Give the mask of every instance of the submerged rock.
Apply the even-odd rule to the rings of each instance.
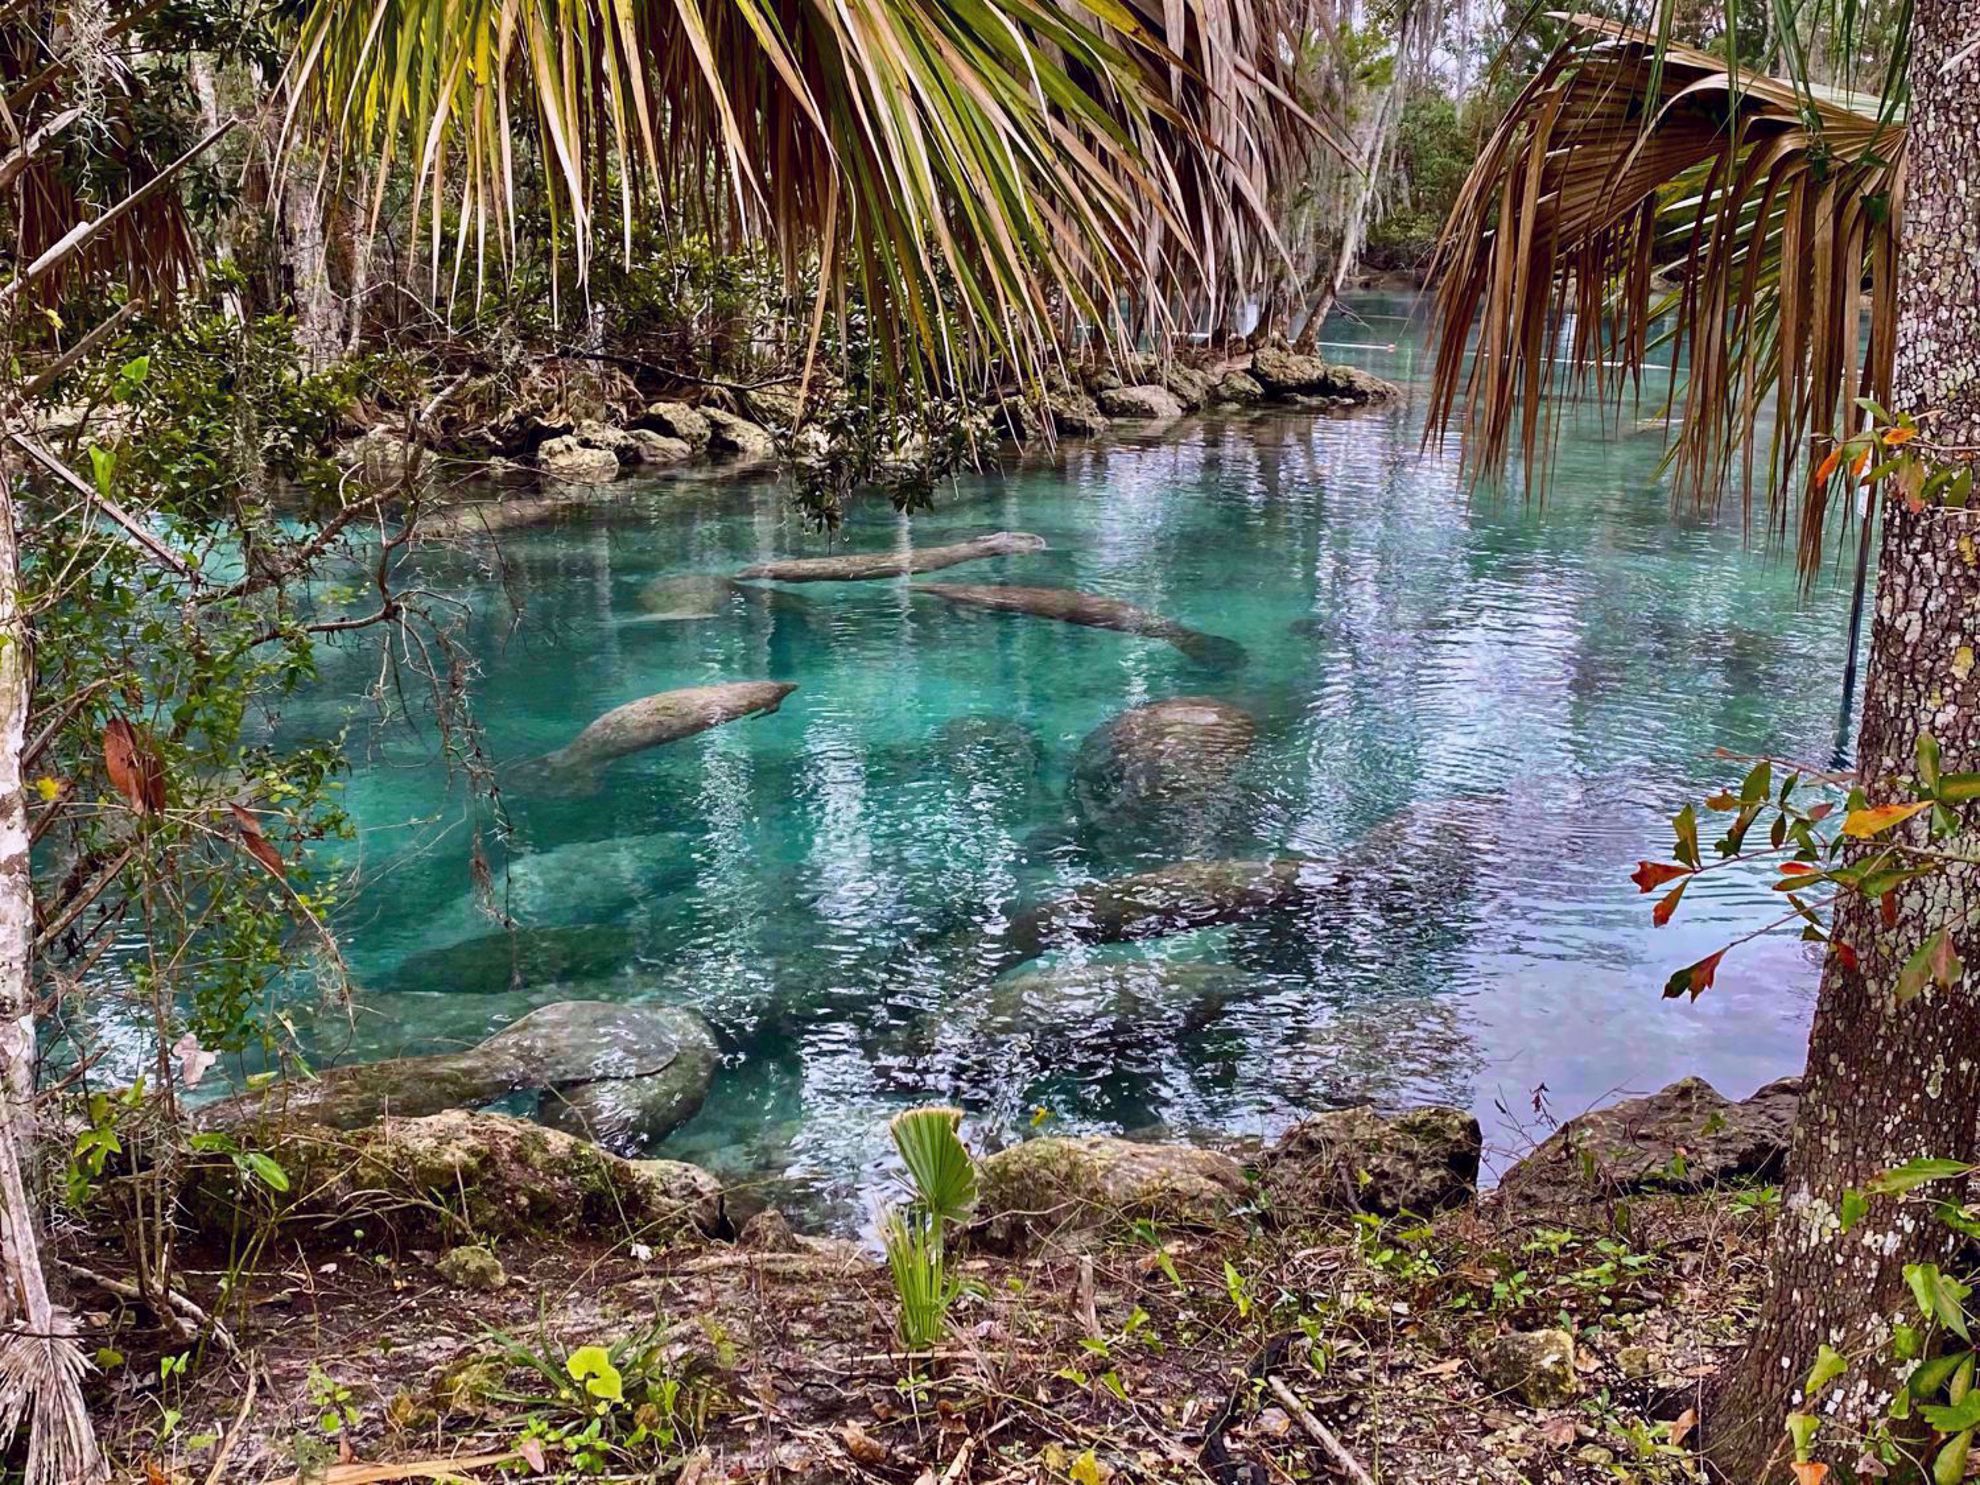
[[[1185,410],[1180,401],[1162,385],[1150,384],[1117,387],[1100,391],[1097,400],[1101,411],[1114,419],[1171,420],[1181,416]]]
[[[353,1131],[283,1118],[239,1127],[234,1134],[246,1149],[263,1149],[280,1163],[289,1181],[279,1215],[320,1225],[338,1224],[494,1236],[547,1232],[627,1235],[654,1244],[725,1229],[721,1185],[708,1172],[674,1161],[629,1161],[587,1140],[505,1115],[454,1110],[423,1117],[391,1116]],[[215,1234],[263,1220],[265,1191],[226,1157],[194,1169],[186,1191],[186,1215],[198,1229]]]
[[[1183,697],[1147,704],[1119,714],[1086,737],[1073,763],[1071,792],[1074,805],[1089,823],[1105,823],[1117,816],[1132,817],[1195,809],[1227,797],[1233,775],[1251,751],[1257,728],[1251,716],[1240,708],[1210,697]]]
[[[577,485],[602,485],[616,481],[620,472],[620,459],[611,450],[587,444],[573,434],[545,440],[536,450],[536,464],[546,477],[563,483]]]
[[[1368,1106],[1320,1114],[1297,1125],[1272,1146],[1261,1162],[1261,1180],[1272,1196],[1274,1209],[1294,1211],[1357,1210],[1387,1216],[1405,1212],[1427,1215],[1470,1202],[1476,1194],[1483,1134],[1475,1117],[1466,1111],[1440,1107],[1417,1108],[1387,1118]]]
[[[649,405],[640,419],[640,425],[663,436],[681,441],[697,454],[708,448],[713,432],[710,422],[699,410],[678,401],[662,401]]]
[[[1137,961],[1093,963],[1016,971],[993,982],[980,996],[981,1018],[971,1026],[975,1032],[994,1036],[1064,1034],[1077,1038],[1103,1037],[1110,1023],[1139,1027],[1160,1011],[1220,1004],[1258,984],[1257,977],[1231,966],[1206,961],[1150,959]]]
[[[1007,585],[911,584],[911,591],[962,606],[1048,618],[1061,622],[1165,640],[1200,663],[1225,667],[1243,665],[1246,651],[1233,640],[1204,633],[1122,601],[1068,589]]]
[[[744,717],[775,712],[796,686],[788,682],[750,681],[684,688],[649,696],[613,709],[586,727],[571,743],[525,766],[532,776],[547,776],[547,782],[586,783],[598,767],[617,758],[682,739]]]
[[[521,1091],[541,1091],[543,1121],[624,1153],[656,1142],[699,1110],[711,1082],[717,1051],[712,1032],[696,1013],[682,1008],[565,1000],[533,1012],[468,1050],[323,1069],[308,1082],[285,1081],[212,1107],[209,1117],[228,1124],[274,1115],[303,1118],[316,1124],[349,1130],[389,1115],[421,1116],[494,1102]]]
[[[1702,1080],[1689,1076],[1650,1096],[1626,1100],[1569,1121],[1503,1176],[1495,1199],[1509,1208],[1547,1209],[1647,1192],[1691,1192],[1774,1179],[1785,1164],[1800,1092],[1798,1076],[1769,1083],[1744,1102],[1732,1103]]]
[[[1165,1225],[1211,1226],[1223,1221],[1247,1190],[1242,1168],[1232,1156],[1192,1146],[1143,1144],[1106,1136],[1034,1139],[993,1154],[980,1164],[978,1210],[980,1235],[993,1246],[1013,1246],[1029,1240],[1122,1226],[1141,1218]]]
[[[756,564],[742,570],[735,576],[745,579],[763,579],[795,583],[819,581],[862,581],[943,569],[964,563],[1001,556],[1030,554],[1047,549],[1044,539],[1025,532],[998,532],[991,535],[937,547],[774,561]]]

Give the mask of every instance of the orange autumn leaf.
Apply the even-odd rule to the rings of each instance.
[[[1798,861],[1788,861],[1780,864],[1778,869],[1782,875],[1804,875],[1816,872],[1818,868],[1809,863]]]
[[[1883,435],[1883,441],[1886,447],[1891,448],[1899,447],[1911,441],[1916,435],[1916,428],[1894,427],[1885,431]]]
[[[1673,864],[1641,860],[1631,878],[1641,892],[1648,893],[1673,880],[1689,875],[1689,868]]]
[[[1814,1461],[1796,1461],[1791,1465],[1796,1477],[1796,1485],[1822,1485],[1830,1469],[1827,1464]]]
[[[1869,462],[1870,449],[1863,449],[1852,460],[1850,470],[1852,479],[1860,479]]]
[[[1653,926],[1662,927],[1669,923],[1688,885],[1687,881],[1680,881],[1675,888],[1657,903],[1653,911]]]
[[[1837,445],[1823,460],[1817,468],[1814,477],[1816,484],[1825,485],[1832,479],[1840,466],[1844,450],[1842,445]]]
[[[110,720],[104,728],[102,746],[106,771],[113,787],[128,800],[140,815],[163,811],[166,801],[164,769],[147,738],[127,720],[119,717]]]

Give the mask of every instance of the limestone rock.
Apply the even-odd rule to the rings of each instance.
[[[425,471],[433,462],[431,452],[423,453],[416,462],[413,447],[397,429],[382,425],[371,429],[348,447],[346,456],[365,482],[375,487],[391,487],[403,484],[416,465]]]
[[[448,1282],[460,1288],[485,1292],[499,1291],[508,1284],[507,1274],[496,1255],[484,1244],[468,1244],[448,1250],[434,1264],[435,1271]]]
[[[710,429],[709,447],[711,452],[733,463],[756,464],[773,460],[776,455],[776,444],[770,433],[762,427],[744,418],[714,408],[705,408],[700,412]]]
[[[616,480],[621,469],[617,453],[581,442],[574,434],[545,440],[536,451],[537,465],[543,476],[569,484],[602,485]]]
[[[610,451],[623,464],[633,462],[637,456],[637,444],[629,432],[595,419],[586,419],[579,422],[572,436],[585,446]]]
[[[1105,1135],[1032,1139],[994,1154],[981,1163],[978,1213],[983,1237],[997,1247],[1023,1243],[1025,1239],[1092,1230],[1142,1219],[1173,1225],[1213,1225],[1222,1221],[1247,1190],[1242,1168],[1230,1155],[1191,1146],[1139,1144]]]
[[[582,1139],[507,1115],[455,1110],[419,1118],[387,1117],[356,1131],[279,1119],[231,1131],[243,1150],[263,1149],[280,1162],[289,1183],[278,1204],[279,1215],[316,1224],[388,1225],[402,1234],[430,1229],[453,1235],[465,1227],[483,1236],[550,1232],[623,1233],[651,1244],[722,1230],[719,1185],[710,1174],[672,1162],[631,1162]],[[243,1175],[229,1158],[215,1158],[192,1169],[184,1193],[189,1223],[206,1232],[232,1231],[234,1223],[260,1221],[269,1193],[251,1176]]]
[[[652,404],[647,408],[640,421],[643,428],[686,443],[693,452],[700,453],[709,447],[713,431],[710,423],[700,410],[680,402],[665,401]]]
[[[495,1102],[516,1092],[541,1089],[543,1122],[591,1137],[626,1153],[652,1144],[697,1112],[712,1079],[717,1052],[712,1033],[697,1014],[681,1008],[570,999],[541,1007],[471,1049],[328,1068],[308,1082],[283,1082],[212,1107],[208,1119],[229,1125],[288,1115],[335,1128],[353,1129],[389,1113],[419,1116]]]
[[[1098,403],[1102,412],[1113,418],[1155,420],[1169,420],[1182,416],[1183,406],[1174,395],[1161,385],[1149,383],[1105,390],[1099,394]]]
[[[1473,1360],[1480,1379],[1494,1393],[1514,1397],[1532,1408],[1560,1407],[1572,1401],[1578,1393],[1574,1340],[1570,1333],[1559,1328],[1527,1332],[1504,1332],[1484,1340],[1475,1348]]]
[[[1570,1121],[1504,1175],[1495,1200],[1509,1207],[1546,1209],[1647,1192],[1694,1192],[1718,1186],[1773,1179],[1784,1165],[1799,1097],[1800,1078],[1785,1078],[1765,1086],[1744,1102],[1732,1103],[1703,1081],[1694,1077],[1681,1080],[1650,1096],[1623,1101]]]
[[[1265,388],[1251,376],[1241,371],[1232,371],[1224,374],[1213,388],[1212,401],[1240,406],[1254,404],[1262,400],[1265,395]]]
[[[1395,385],[1351,366],[1331,365],[1314,356],[1301,354],[1279,346],[1267,346],[1254,353],[1249,375],[1274,397],[1318,396],[1360,403],[1385,401],[1401,395]]]
[[[1160,378],[1162,385],[1170,392],[1185,411],[1193,411],[1202,407],[1212,400],[1217,380],[1207,372],[1198,368],[1180,364],[1172,364],[1166,368]]]
[[[633,462],[650,466],[664,466],[682,463],[692,458],[693,450],[689,443],[682,439],[668,436],[647,428],[635,428],[625,431],[631,445]]]
[[[1336,364],[1329,368],[1330,390],[1332,396],[1357,404],[1370,404],[1394,400],[1400,397],[1401,389],[1395,384],[1352,365]]]
[[[1417,1108],[1386,1118],[1367,1106],[1321,1114],[1292,1128],[1273,1146],[1261,1163],[1261,1178],[1276,1209],[1288,1211],[1359,1210],[1388,1216],[1405,1211],[1425,1215],[1469,1202],[1475,1195],[1483,1135],[1476,1119],[1465,1111],[1440,1107]]]
[[[739,1235],[740,1246],[753,1251],[769,1253],[788,1253],[802,1251],[802,1246],[783,1213],[775,1208],[767,1208],[753,1215],[743,1226]]]

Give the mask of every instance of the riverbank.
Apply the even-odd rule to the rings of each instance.
[[[129,1472],[165,1480],[570,1477],[941,1481],[1338,1479],[1596,1481],[1697,1479],[1691,1431],[1701,1393],[1741,1340],[1794,1100],[1788,1083],[1734,1105],[1690,1081],[1559,1129],[1479,1203],[1477,1124],[1457,1111],[1320,1115],[1268,1149],[1233,1152],[1099,1140],[1032,1140],[986,1158],[949,1341],[921,1354],[900,1347],[889,1271],[859,1242],[794,1234],[774,1211],[737,1226],[700,1184],[648,1185],[665,1161],[617,1186],[594,1165],[562,1206],[544,1199],[558,1159],[514,1160],[518,1138],[555,1154],[583,1143],[486,1114],[387,1123],[397,1156],[336,1187],[309,1165],[257,1266],[229,1267],[216,1225],[186,1275],[189,1301],[228,1328],[196,1345],[168,1339],[126,1304],[84,1317],[107,1375],[95,1393],[103,1425]],[[108,1255],[69,1254],[115,1284]]]

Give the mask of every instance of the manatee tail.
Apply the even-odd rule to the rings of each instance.
[[[562,798],[583,797],[597,792],[601,781],[595,769],[565,765],[556,752],[517,763],[504,770],[503,785],[523,793]]]
[[[1222,670],[1233,670],[1246,666],[1249,654],[1241,643],[1224,637],[1185,629],[1172,636],[1172,643],[1192,660],[1201,665]]]

